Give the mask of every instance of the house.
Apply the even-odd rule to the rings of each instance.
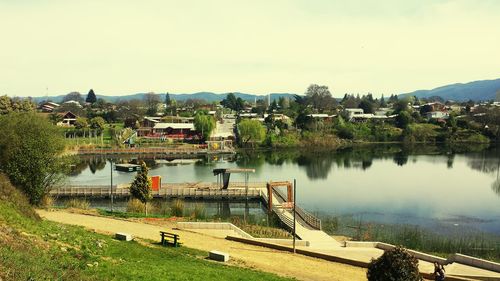
[[[327,121],[331,121],[335,116],[336,118],[336,115],[320,114],[311,114],[307,115],[307,116],[312,118],[315,119]]]
[[[70,105],[68,104],[74,105],[80,108],[84,107],[77,101],[71,100],[65,102],[62,104],[65,104]]]
[[[354,117],[358,115],[362,115],[364,114],[364,110],[360,108],[345,108],[344,111],[346,114],[348,119],[350,120]]]
[[[163,137],[177,139],[191,139],[197,135],[194,124],[192,123],[156,123],[152,130],[152,137]]]
[[[158,117],[147,117],[149,116],[145,117],[141,124],[140,128],[137,129],[137,136],[141,137],[146,136],[151,134],[152,132],[153,127],[158,123],[160,123],[160,118]]]
[[[62,121],[58,122],[57,125],[57,126],[61,126],[65,127],[74,126],[77,118],[78,116],[69,111],[67,112],[57,114],[60,115],[62,117]]]
[[[448,119],[449,115],[450,114],[446,111],[431,111],[426,113],[426,118],[431,119]]]
[[[50,113],[54,111],[56,108],[60,107],[60,105],[56,103],[52,102],[46,102],[42,104],[41,104],[39,108],[40,110],[41,108],[42,112],[46,112]]]
[[[387,116],[388,114],[391,110],[390,108],[381,108],[383,107],[379,108],[374,112],[375,117],[376,116]]]

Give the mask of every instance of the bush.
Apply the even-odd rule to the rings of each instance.
[[[64,205],[67,208],[74,208],[86,210],[90,208],[90,202],[85,199],[71,199],[67,201],[66,201]]]
[[[179,217],[183,217],[184,213],[184,203],[183,201],[179,199],[175,199],[172,203],[171,210],[171,215],[174,216]]]
[[[193,217],[196,219],[204,219],[206,217],[206,213],[205,206],[203,204],[199,203],[198,202],[195,206],[193,214]]]
[[[131,213],[142,214],[145,212],[145,207],[143,203],[139,200],[135,198],[128,200],[126,208],[127,212]]]
[[[379,258],[370,262],[367,273],[367,277],[369,281],[419,281],[423,280],[419,273],[418,264],[418,260],[402,247],[397,247],[394,249],[386,252]]]

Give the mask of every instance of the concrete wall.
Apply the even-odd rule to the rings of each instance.
[[[409,252],[417,258],[421,260],[433,263],[437,262],[441,264],[450,264],[454,262],[496,272],[500,272],[500,264],[494,262],[481,259],[460,254],[457,253],[448,257],[447,259],[416,251],[408,249]],[[379,242],[369,242],[345,241],[345,247],[372,247],[381,249],[385,251],[390,250],[395,248],[396,246],[390,244]]]
[[[251,239],[254,237],[234,225],[230,223],[205,222],[178,222],[176,226],[180,229],[211,229],[232,230],[234,231],[243,237]]]

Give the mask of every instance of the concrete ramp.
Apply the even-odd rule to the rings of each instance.
[[[313,229],[308,225],[301,220],[296,220],[296,235],[302,240],[309,241],[309,247],[319,249],[333,249],[340,248],[341,244],[322,230],[317,230]],[[272,197],[273,195],[272,201],[277,203],[272,205],[272,210],[278,217],[288,228],[293,229],[293,211],[280,207],[283,200],[280,196],[276,196],[273,191]],[[268,202],[267,192],[262,192],[262,196],[265,202]]]

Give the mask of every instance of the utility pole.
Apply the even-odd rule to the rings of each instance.
[[[293,252],[295,255],[296,251],[296,179],[294,179],[293,194]]]

